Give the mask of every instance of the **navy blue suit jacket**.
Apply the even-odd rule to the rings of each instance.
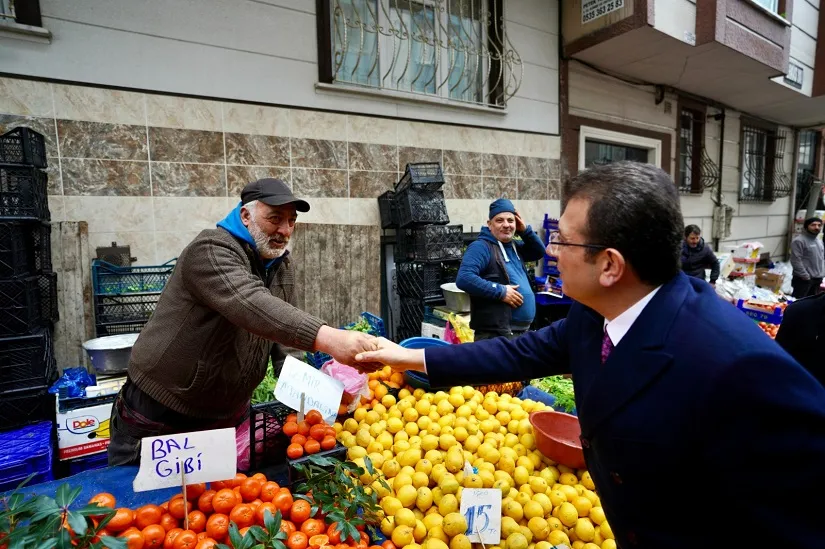
[[[572,372],[586,461],[619,546],[652,548],[741,547],[776,543],[784,548],[825,548],[825,517],[821,494],[825,488],[825,388],[741,312],[719,298],[707,283],[680,273],[655,295],[603,366],[600,357],[604,318],[581,304],[573,304],[566,319],[511,341],[503,338],[425,350],[430,383],[436,387],[521,380]],[[724,524],[723,534],[711,533],[716,523]]]

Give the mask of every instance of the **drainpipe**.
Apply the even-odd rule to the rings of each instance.
[[[789,210],[789,218],[788,231],[786,238],[785,254],[783,255],[783,259],[788,259],[791,242],[794,236],[795,212],[795,202],[799,164],[799,152],[800,130],[796,129],[794,132],[793,164]],[[811,184],[811,192],[814,188],[814,184]]]
[[[724,150],[725,136],[725,128],[726,110],[723,106],[720,113],[713,117],[721,116],[721,126],[720,131],[721,133],[719,155],[719,180],[716,186],[716,204],[720,209],[722,206],[722,189]],[[713,240],[713,249],[717,252],[719,251],[720,239],[716,236]]]

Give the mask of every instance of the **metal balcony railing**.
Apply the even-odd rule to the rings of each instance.
[[[15,21],[14,0],[0,0],[0,21]]]

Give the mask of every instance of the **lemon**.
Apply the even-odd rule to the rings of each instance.
[[[482,404],[483,409],[489,414],[493,414],[497,413],[498,409],[496,402],[491,398],[486,398]]]
[[[566,485],[573,486],[578,483],[578,478],[572,472],[566,472],[561,474],[559,481],[561,484]]]
[[[413,422],[409,423],[406,423],[404,427],[404,432],[406,432],[411,438],[415,437],[419,434],[420,430],[417,424]],[[420,440],[419,443],[420,445]]]
[[[347,455],[350,460],[353,461],[357,459],[362,458],[367,455],[367,451],[364,447],[358,446],[353,446],[347,450]]]
[[[548,522],[542,517],[531,517],[528,523],[528,527],[536,540],[546,540],[550,533],[550,528]]]
[[[414,473],[412,477],[412,485],[417,489],[421,487],[427,487],[429,484],[429,476],[425,473],[419,471]]]
[[[437,464],[442,464],[444,460],[444,456],[441,451],[437,450],[428,450],[423,458],[430,461],[434,466]]]
[[[474,453],[476,453],[482,443],[478,436],[474,435],[475,434],[471,434],[463,441],[463,446],[465,450]]]
[[[532,494],[528,493],[527,491],[523,491],[523,488],[529,489],[529,487],[525,487],[520,488],[514,499],[523,507],[528,503],[532,501]]]
[[[458,501],[455,495],[451,494],[445,494],[438,503],[438,509],[442,516],[445,516],[450,513],[456,512],[458,509]]]
[[[464,534],[459,534],[451,539],[449,546],[449,549],[471,549],[471,543],[468,537]]]
[[[356,443],[360,446],[366,448],[373,439],[373,438],[370,434],[368,429],[360,429],[356,434]]]
[[[457,441],[456,437],[451,434],[444,434],[442,433],[439,438],[439,446],[441,449],[446,451],[457,445]]]
[[[385,461],[383,454],[379,452],[375,452],[369,453],[367,457],[368,457],[372,464],[373,468],[377,470],[381,470]]]
[[[592,503],[587,498],[582,496],[578,496],[571,502],[577,510],[580,517],[587,517],[592,509]]]
[[[567,501],[572,503],[573,500],[579,495],[575,489],[571,486],[565,485],[561,485],[559,488],[560,491],[565,494]]]
[[[539,503],[544,511],[545,516],[549,514],[552,510],[553,505],[549,497],[544,493],[538,493],[533,496],[532,499],[535,502]]]
[[[572,542],[572,549],[584,549],[585,543],[583,541],[576,539]],[[569,534],[575,538],[575,532],[572,532]]]
[[[568,502],[563,502],[559,508],[558,517],[563,524],[568,527],[573,527],[576,523],[579,517],[577,509],[572,504]]]
[[[600,528],[596,525],[595,530],[594,538],[591,543],[595,544],[598,547],[600,547],[604,541],[604,537],[602,536],[600,532]]]
[[[521,466],[527,470],[529,474],[533,473],[535,469],[535,465],[531,459],[525,455],[520,454],[520,455],[516,462],[517,467]],[[516,445],[514,448],[517,452],[520,445]]]
[[[520,486],[529,483],[530,477],[529,471],[525,467],[521,466],[517,466],[512,474],[516,484]]]
[[[427,530],[422,521],[423,520],[416,520],[416,524],[413,530],[414,540],[419,543],[425,540],[427,534]]]
[[[495,481],[492,487],[501,491],[503,497],[507,496],[511,487],[507,480],[500,479]]]
[[[442,463],[436,463],[432,468],[430,475],[430,477],[434,482],[439,483],[442,479],[447,473],[446,466]]]
[[[396,526],[392,533],[391,538],[392,542],[398,547],[403,547],[414,542],[413,528],[409,526]]]
[[[382,445],[383,449],[387,450],[391,449],[394,442],[393,436],[388,432],[383,432],[376,437],[377,442]]]
[[[509,535],[513,533],[520,532],[520,527],[518,523],[512,518],[508,516],[503,516],[501,519],[501,535],[502,539],[506,539]]]
[[[422,546],[422,549],[449,549],[449,548],[446,542],[446,536],[443,540],[439,537],[435,536],[433,531],[430,531],[426,540]],[[440,535],[443,536],[443,531]]]
[[[443,522],[443,516],[438,513],[437,508],[433,508],[436,512],[426,514],[422,521],[424,525],[428,531],[436,527],[442,526]]]
[[[374,453],[381,452],[383,451],[383,447],[377,440],[373,440],[366,448],[367,453]]]
[[[531,433],[526,433],[520,436],[520,442],[526,449],[531,451],[535,449],[535,436]]]
[[[600,532],[603,537],[607,540],[614,540],[615,538],[614,534],[607,520],[604,520],[600,525]]]
[[[382,508],[386,516],[390,516],[394,517],[399,510],[404,507],[399,499],[395,497],[384,497],[380,503]]]
[[[444,516],[444,521],[442,527],[444,531],[450,538],[466,532],[467,526],[466,518],[458,512],[453,512]]]
[[[548,519],[547,518],[548,524],[551,529],[551,531],[556,530],[563,530],[564,526],[561,522],[557,517],[550,517]]]
[[[534,477],[536,476],[530,478],[529,484],[531,488],[535,494],[540,494],[546,493],[548,489],[548,485],[546,480],[540,477]]]
[[[408,474],[402,470],[402,471],[397,474],[393,482],[393,486],[396,491],[403,487],[403,486],[412,485],[412,477]]]
[[[358,421],[353,418],[348,418],[343,424],[343,429],[348,432],[354,434],[358,431]]]
[[[597,525],[601,525],[605,520],[605,515],[603,509],[600,507],[593,507],[589,513],[589,517],[593,523]]]
[[[407,508],[411,508],[415,505],[417,497],[417,489],[411,485],[405,485],[400,488],[396,488],[396,496],[402,505],[402,506]]]
[[[416,519],[414,514],[412,510],[404,508],[401,508],[394,516],[396,526],[404,526],[415,527]]]
[[[533,535],[530,529],[525,525],[520,525],[520,530],[527,540],[528,544],[532,543]]]
[[[585,470],[581,475],[581,484],[589,490],[595,490],[595,485],[589,472]]]
[[[601,545],[601,549],[617,549],[617,545],[615,541],[612,539],[605,539]]]
[[[433,504],[433,495],[431,490],[427,486],[423,486],[418,488],[417,493],[415,504],[418,509],[422,511],[428,510]]]
[[[401,462],[402,456],[407,450],[411,449],[410,443],[406,440],[398,440],[392,447],[393,452],[398,456],[399,463]],[[404,465],[404,463],[401,464]]]
[[[421,442],[421,446],[422,450],[427,451],[438,449],[439,439],[438,437],[434,435],[429,434],[424,436],[423,435]]]
[[[534,549],[554,549],[554,548],[549,542],[545,541],[540,541],[535,544],[535,545]]]
[[[448,452],[447,456],[444,462],[447,470],[452,473],[456,473],[462,470],[464,466],[464,457],[462,452],[458,451],[456,452]]]
[[[371,425],[378,422],[381,418],[379,413],[374,410],[369,410],[364,419],[364,420],[367,425]]]
[[[571,543],[568,536],[563,531],[559,530],[553,530],[548,537],[548,542],[553,546],[566,545],[569,547]]]
[[[440,416],[444,416],[453,412],[455,407],[447,400],[442,400],[436,404],[436,413]]]
[[[517,521],[521,521],[524,515],[524,513],[522,505],[515,501],[511,499],[505,506],[503,501],[502,504],[502,508],[503,514]]]
[[[414,467],[418,461],[422,458],[422,453],[420,449],[416,449],[408,448],[398,458],[399,463],[403,466],[410,466]]]
[[[444,531],[442,526],[436,526],[436,527],[428,531],[426,539],[431,539],[440,541],[445,544],[450,540]]]
[[[528,521],[533,518],[537,518],[538,517],[543,518],[545,513],[544,509],[541,504],[535,501],[528,501],[523,507],[524,516]]]
[[[593,540],[595,535],[595,529],[593,525],[588,518],[579,518],[576,522],[574,529],[576,536],[581,540],[585,542],[589,542]]]
[[[419,415],[420,416],[426,416],[430,413],[431,405],[428,400],[418,400],[416,403],[414,408]]]
[[[584,496],[585,497],[589,500],[594,507],[596,506],[600,506],[598,495],[593,491],[588,489],[585,489]]]
[[[507,537],[506,541],[506,545],[507,549],[527,549],[528,543],[527,538],[520,532],[514,533]]]
[[[383,473],[386,477],[391,478],[395,477],[400,471],[401,467],[397,460],[393,459],[385,461],[381,469]]]
[[[432,422],[430,418],[427,415],[419,417],[419,418],[416,423],[421,431],[426,431],[430,426]]]
[[[484,488],[484,482],[481,476],[477,474],[473,474],[466,477],[463,482],[463,486],[466,488]],[[489,471],[483,471],[485,472],[489,474]]]
[[[385,536],[390,537],[394,528],[394,518],[391,516],[387,516],[381,521],[380,528],[381,531]]]

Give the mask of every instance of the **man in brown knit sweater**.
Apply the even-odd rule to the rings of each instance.
[[[278,179],[264,179],[248,184],[241,193],[241,203],[214,229],[202,231],[182,252],[152,316],[132,349],[127,381],[117,398],[111,415],[111,437],[108,453],[110,466],[139,463],[141,438],[181,432],[237,426],[247,418],[251,393],[263,379],[270,355],[283,358],[285,347],[328,353],[340,362],[353,363],[356,353],[373,349],[373,338],[363,333],[329,328],[323,321],[294,307],[294,272],[286,249],[299,212],[309,211],[309,203],[294,197],[288,186]]]

